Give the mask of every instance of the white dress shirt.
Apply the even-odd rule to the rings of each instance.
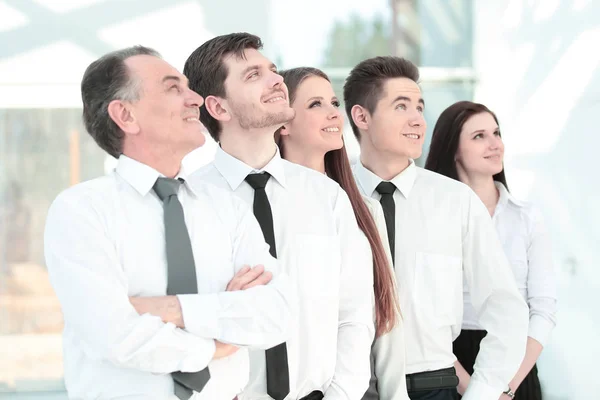
[[[524,356],[527,330],[527,306],[518,292],[512,274],[494,230],[489,214],[477,196],[464,184],[418,167],[411,161],[410,166],[391,180],[398,189],[394,194],[396,216],[395,237],[395,267],[406,340],[406,374],[450,368],[456,359],[452,350],[452,342],[460,333],[463,311],[463,275],[471,288],[473,305],[489,335],[482,342],[474,373],[463,400],[497,400],[516,372]],[[395,332],[379,338],[375,349],[377,358],[384,357],[384,362],[376,362],[381,398],[388,400],[403,398],[403,392],[399,387],[402,383],[397,371],[401,369],[392,355],[403,347],[398,342]],[[358,162],[353,168],[356,180],[363,193],[377,199],[382,197],[374,190],[382,180]]]
[[[493,217],[497,233],[513,271],[519,291],[529,306],[529,325],[528,336],[545,346],[556,323],[557,298],[556,291],[556,279],[552,259],[552,250],[548,234],[545,228],[540,212],[530,204],[516,199],[511,195],[502,183],[495,182],[500,196]],[[478,322],[477,315],[470,301],[471,296],[468,289],[468,285],[465,281],[463,329],[483,329]]]
[[[406,384],[405,345],[404,323],[402,314],[403,310],[401,303],[400,310],[401,314],[397,318],[397,323],[394,329],[388,335],[394,335],[394,350],[386,352],[380,350],[383,341],[375,340],[374,346],[372,350],[375,364],[372,378],[370,392],[369,396],[365,396],[366,399],[383,399],[392,398],[396,400],[409,400]],[[363,195],[363,198],[373,218],[377,228],[393,274],[393,261],[391,254],[385,218],[380,202],[370,197]],[[390,392],[386,393],[387,397],[383,397],[377,386],[377,378],[376,371],[385,369],[389,364],[392,357],[395,370],[394,377],[398,380],[398,384],[394,388],[394,394],[390,397]],[[374,357],[376,353],[379,357]]]
[[[241,346],[269,348],[287,339],[292,302],[288,281],[269,252],[257,222],[248,206],[230,194],[211,185],[181,185],[178,196],[183,208],[193,249],[199,293],[179,296],[186,329],[182,330],[150,314],[138,315],[127,296],[165,296],[167,284],[167,268],[162,203],[152,189],[160,172],[122,155],[114,171],[103,177],[82,183],[63,191],[53,203],[47,217],[45,236],[45,254],[51,281],[60,301],[64,316],[64,361],[66,386],[71,399],[173,399],[173,382],[169,373],[176,371],[195,372],[209,366],[211,378],[202,392],[193,396],[195,400],[231,400],[247,383],[249,371],[247,350],[243,348],[227,358],[211,361],[215,351],[214,339]],[[225,292],[226,285],[244,264],[262,264],[275,275],[268,285],[243,291]]]
[[[295,287],[299,301],[295,328],[287,342],[290,379],[290,392],[286,399],[295,400],[303,397],[315,390],[325,392],[325,399],[355,400],[361,397],[367,388],[370,376],[369,355],[374,334],[373,315],[373,296],[372,255],[367,239],[359,229],[348,197],[338,184],[320,173],[282,159],[278,150],[272,160],[262,169],[272,175],[265,189],[271,205],[278,261]],[[257,171],[218,148],[214,162],[192,174],[190,184],[209,182],[233,192],[249,204],[253,203],[254,191],[245,180],[246,175]],[[240,400],[271,399],[266,393],[265,355],[263,351],[250,351],[251,371],[249,384],[240,396]]]

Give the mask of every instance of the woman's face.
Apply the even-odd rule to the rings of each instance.
[[[461,170],[469,176],[478,175],[492,176],[503,171],[503,166],[504,146],[498,126],[493,116],[487,112],[483,112],[472,116],[465,122],[462,128],[459,140],[459,144],[455,158],[457,165],[457,170]]]
[[[295,118],[284,126],[287,128],[282,131],[282,135],[285,135],[285,148],[293,147],[305,153],[319,152],[324,154],[330,151],[342,148],[344,144],[342,139],[343,127],[343,118],[339,108],[339,102],[329,81],[321,77],[311,76],[302,81],[296,90],[296,95],[292,107],[295,111]]]

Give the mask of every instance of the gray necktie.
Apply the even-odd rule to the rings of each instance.
[[[166,247],[166,254],[168,269],[167,295],[198,293],[195,265],[189,234],[185,222],[183,208],[177,197],[177,192],[183,180],[179,180],[159,177],[154,185],[154,190],[163,203]],[[172,374],[175,387],[175,394],[179,399],[186,400],[193,396],[193,391],[200,392],[204,387],[210,378],[210,373],[208,367],[201,371],[193,373],[176,372]]]

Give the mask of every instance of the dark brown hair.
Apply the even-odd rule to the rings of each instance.
[[[134,101],[139,100],[139,79],[132,75],[125,62],[128,58],[139,55],[147,55],[161,58],[160,54],[153,49],[142,46],[135,46],[107,53],[90,64],[85,71],[81,83],[81,93],[83,105],[83,120],[87,131],[100,147],[113,157],[118,158],[122,152],[124,133],[109,115],[108,106],[113,100]]]
[[[247,33],[233,33],[226,35],[218,36],[205,42],[189,56],[185,64],[183,72],[189,80],[189,87],[204,98],[211,96],[226,97],[225,82],[229,72],[224,62],[226,56],[232,54],[238,58],[245,59],[245,49],[260,50],[263,45],[260,37]],[[200,109],[200,120],[217,143],[222,129],[219,122],[210,115],[204,104]]]
[[[372,250],[373,258],[374,289],[376,306],[376,333],[378,337],[388,332],[396,325],[396,321],[399,316],[399,307],[395,287],[395,279],[374,221],[361,195],[353,177],[344,145],[341,149],[331,151],[325,154],[325,170],[328,176],[339,184],[349,197],[358,225],[367,237]],[[299,85],[308,77],[315,76],[331,81],[327,75],[319,69],[306,67],[301,67],[280,72],[289,91],[290,106],[293,102]],[[276,140],[281,150],[281,154],[285,159],[285,152],[280,135],[276,133]]]
[[[459,180],[456,167],[455,156],[458,149],[460,136],[462,128],[466,121],[474,115],[482,113],[489,113],[494,119],[499,126],[497,116],[488,108],[482,104],[466,101],[460,101],[452,105],[443,111],[438,119],[434,128],[428,155],[425,165],[426,169],[433,171],[454,179]],[[508,189],[504,169],[493,177],[494,180],[500,182]]]
[[[344,97],[345,109],[355,137],[360,141],[360,133],[358,128],[352,119],[351,110],[355,105],[359,105],[365,108],[372,114],[375,112],[377,104],[383,95],[384,85],[387,80],[393,78],[407,78],[417,83],[419,79],[419,69],[410,61],[403,58],[391,56],[381,56],[368,59],[361,62],[352,69],[344,84]]]

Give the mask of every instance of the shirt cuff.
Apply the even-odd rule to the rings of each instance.
[[[475,377],[472,377],[470,381],[467,389],[462,397],[462,400],[496,400],[501,396],[504,389],[499,389],[492,387],[485,383],[479,380]],[[506,389],[508,389],[508,385],[507,383]]]
[[[549,321],[545,318],[539,315],[532,315],[529,321],[528,336],[539,342],[544,347],[548,341],[555,326],[554,323]]]
[[[181,362],[181,366],[178,370],[182,372],[198,372],[207,367],[212,360],[216,351],[216,345],[214,340],[196,338],[198,341],[191,342],[188,337],[188,342],[190,342],[188,349],[191,351],[191,355]]]
[[[181,306],[184,325],[186,331],[203,338],[212,339],[218,339],[220,335],[218,323],[219,319],[220,304],[217,292],[212,294],[195,294],[177,295]]]

